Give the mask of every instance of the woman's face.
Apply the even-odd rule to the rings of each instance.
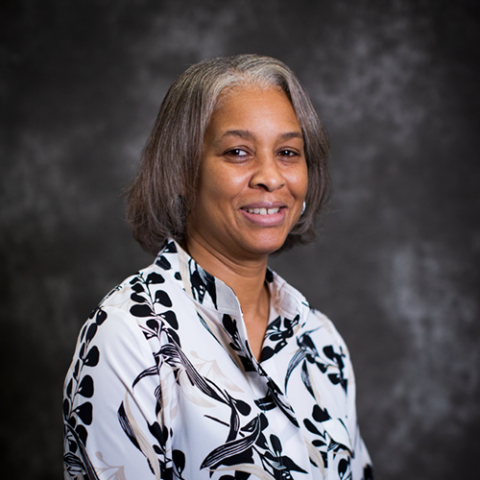
[[[279,88],[259,89],[255,87],[242,87],[230,91],[213,115],[205,135],[199,172],[195,206],[188,219],[187,226],[187,243],[192,237],[208,249],[230,258],[251,259],[267,255],[279,249],[300,216],[307,189],[308,178],[302,131],[292,106],[285,94]]]

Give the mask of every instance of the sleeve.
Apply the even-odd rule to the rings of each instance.
[[[373,480],[373,472],[372,463],[368,452],[364,442],[360,434],[360,430],[358,425],[356,409],[355,392],[355,381],[353,371],[350,363],[351,375],[352,381],[349,381],[348,388],[348,429],[352,437],[351,439],[353,448],[352,469],[352,478],[355,480]]]
[[[351,465],[352,475],[352,480],[373,480],[373,472],[372,463],[368,451],[360,434],[360,430],[358,424],[356,406],[356,382],[352,363],[348,348],[343,339],[335,328],[337,340],[346,356],[345,362],[347,381],[347,429],[350,435],[350,439],[353,453]]]
[[[159,372],[152,345],[135,318],[123,309],[115,307],[104,307],[96,310],[80,333],[75,354],[65,382],[63,410],[64,418],[65,447],[64,464],[65,480],[89,479],[136,480],[163,479],[169,467],[170,452],[167,423],[161,409]]]

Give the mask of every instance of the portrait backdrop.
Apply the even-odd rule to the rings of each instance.
[[[162,99],[173,80],[192,63],[216,56],[255,52],[280,58],[298,74],[328,131],[332,147],[330,163],[335,194],[319,222],[316,243],[272,258],[271,266],[308,297],[309,302],[332,319],[350,347],[357,378],[357,404],[361,430],[372,457],[378,480],[480,478],[480,324],[479,320],[480,264],[480,72],[480,10],[478,1],[414,0],[201,0],[83,0],[7,0],[0,6],[0,274],[1,429],[0,450],[2,477],[19,480],[50,480],[62,478],[62,385],[81,324],[106,293],[118,283],[153,260],[133,240],[125,221],[123,192],[137,169],[138,161]]]

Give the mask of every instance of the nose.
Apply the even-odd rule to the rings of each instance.
[[[275,191],[285,185],[285,179],[282,173],[281,168],[274,154],[263,154],[257,155],[253,173],[251,178],[250,185],[253,188],[262,188],[270,192]]]

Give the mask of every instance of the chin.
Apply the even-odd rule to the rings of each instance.
[[[279,237],[275,235],[275,238],[260,238],[250,243],[250,251],[255,254],[265,255],[269,255],[275,252],[281,248],[286,240],[286,236]]]

